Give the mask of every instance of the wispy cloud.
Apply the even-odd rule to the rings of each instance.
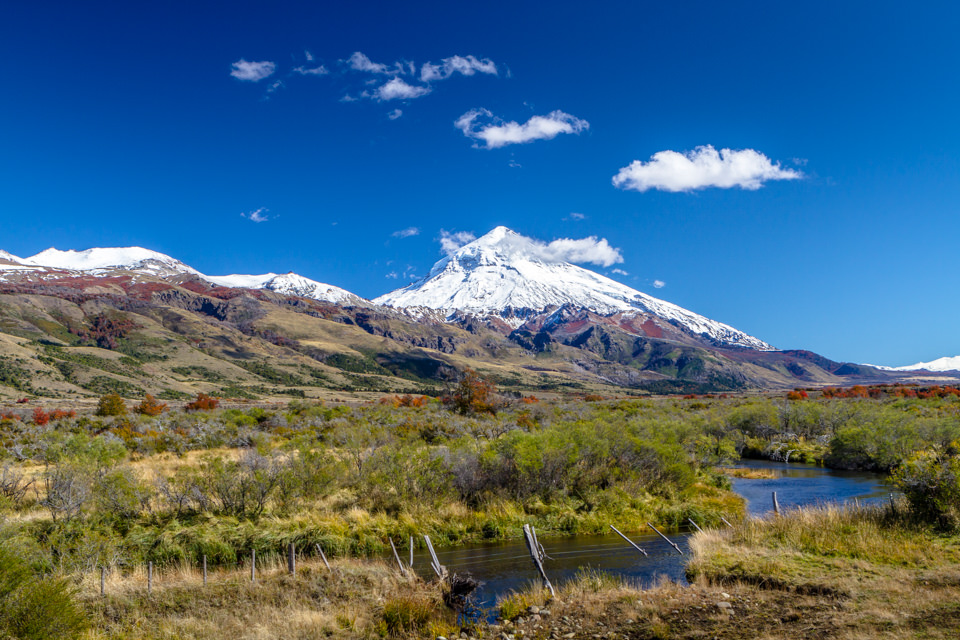
[[[474,109],[464,114],[454,122],[455,126],[463,132],[465,136],[481,141],[487,149],[499,148],[510,144],[520,144],[534,141],[551,139],[560,134],[578,134],[590,127],[588,122],[561,111],[557,110],[543,116],[533,116],[525,123],[521,124],[515,121],[505,122],[497,118],[487,109]],[[489,120],[489,124],[480,124],[480,120]]]
[[[441,245],[441,250],[444,254],[449,255],[453,253],[458,249],[468,243],[476,239],[476,236],[471,232],[464,231],[458,232],[449,232],[441,229],[439,241]]]
[[[304,52],[305,57],[308,62],[312,62],[314,60],[314,56],[313,55],[310,51],[306,50]]]
[[[628,272],[622,269],[617,268],[613,268],[611,272],[612,273],[624,276],[628,276],[629,274]]]
[[[406,238],[416,236],[420,234],[420,229],[416,227],[409,227],[404,229],[393,232],[392,235],[393,237],[402,238]]]
[[[240,215],[245,218],[253,222],[258,223],[264,222],[270,219],[270,217],[266,215],[269,209],[264,208],[260,208],[253,211],[242,213]]]
[[[378,74],[398,73],[398,66],[392,69],[385,64],[373,62],[368,56],[357,50],[345,61],[352,70]]]
[[[407,83],[399,77],[395,77],[390,80],[378,88],[371,96],[380,101],[387,101],[399,99],[405,100],[418,98],[430,93],[431,89],[427,86],[419,86],[411,85]]]
[[[257,82],[271,76],[276,70],[276,63],[269,61],[248,61],[242,59],[232,64],[232,69],[230,75],[235,78],[245,81]]]
[[[400,118],[403,114],[402,109],[394,109],[387,114],[387,117],[391,120],[396,120]]]
[[[392,271],[384,276],[387,278],[390,279],[396,279],[400,276],[399,275],[396,271]]]
[[[479,59],[472,55],[464,56],[455,55],[444,59],[438,64],[427,62],[421,66],[420,81],[429,82],[446,79],[457,72],[465,76],[472,76],[477,73],[493,75],[498,75],[498,70],[495,63],[489,59]]]
[[[580,221],[585,219],[586,215],[582,213],[576,212],[571,212],[568,216],[569,219]]]
[[[300,66],[296,67],[293,71],[301,75],[310,75],[315,76],[326,75],[330,73],[328,69],[322,65],[318,65],[320,66],[310,68],[305,66]]]
[[[684,153],[668,150],[658,152],[646,163],[638,160],[623,168],[613,178],[611,183],[618,188],[643,192],[652,189],[673,192],[686,192],[710,187],[725,188],[739,187],[748,190],[757,190],[766,182],[772,180],[793,180],[803,177],[802,172],[782,168],[780,164],[772,162],[765,154],[752,149],[733,150],[725,148],[718,151],[710,144]]]
[[[659,289],[665,287],[666,283],[664,281],[657,279],[658,280],[654,280],[652,284],[655,288]]]

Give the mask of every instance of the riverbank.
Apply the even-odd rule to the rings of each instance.
[[[731,529],[711,529],[691,537],[690,586],[667,582],[645,589],[606,573],[588,570],[559,585],[554,600],[541,587],[528,587],[500,601],[500,621],[465,625],[444,602],[445,585],[427,575],[404,577],[389,563],[370,560],[334,560],[331,570],[312,560],[298,566],[298,576],[290,578],[281,562],[261,568],[255,585],[244,571],[212,574],[205,588],[199,572],[169,570],[156,576],[152,593],[147,593],[143,574],[108,578],[108,596],[100,599],[98,578],[91,574],[83,580],[81,600],[95,622],[89,638],[199,638],[239,640],[269,637],[402,638],[549,639],[636,638],[670,640],[765,638],[791,640],[802,638],[955,638],[960,623],[960,539],[915,524],[903,506],[807,507],[766,519],[749,519]]]

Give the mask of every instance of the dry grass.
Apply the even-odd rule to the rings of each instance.
[[[719,468],[718,471],[730,477],[745,479],[775,479],[781,477],[778,471],[771,469],[733,468]]]
[[[80,599],[94,617],[94,627],[88,638],[195,638],[234,640],[270,638],[312,638],[323,637],[360,638],[389,636],[392,629],[388,624],[398,612],[402,621],[407,612],[413,611],[416,629],[404,628],[403,633],[424,633],[424,637],[453,632],[453,615],[442,606],[440,586],[411,577],[403,578],[387,565],[378,561],[340,560],[331,562],[332,573],[320,561],[301,562],[295,577],[289,576],[282,561],[258,567],[257,583],[251,583],[248,569],[209,572],[207,586],[203,587],[202,572],[186,567],[154,572],[153,589],[148,594],[145,568],[122,575],[112,574],[106,580],[106,597],[99,596],[99,574],[83,576],[80,586]]]

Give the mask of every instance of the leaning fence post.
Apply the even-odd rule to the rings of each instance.
[[[295,543],[291,542],[288,546],[288,556],[287,561],[288,567],[288,571],[291,576],[295,576],[296,572],[296,562],[295,547]]]
[[[322,548],[319,543],[316,543],[315,546],[325,565],[328,570],[332,572],[332,570]]]
[[[204,554],[202,558],[202,568],[203,582],[203,586],[207,586],[207,556]]]
[[[256,552],[254,548],[251,552],[251,582],[254,583],[256,582]]]
[[[778,514],[780,513],[780,506],[778,502],[776,490],[772,492],[772,496],[773,508],[775,513]]]
[[[391,537],[389,539],[390,545],[395,559],[398,565],[401,575],[405,577],[406,575],[406,571],[399,557],[398,553],[394,544]]]
[[[647,525],[652,529],[662,538],[670,544],[680,555],[684,555],[682,551],[677,544],[673,542],[662,533],[658,530],[650,523],[648,521]]]
[[[648,555],[646,551],[641,548],[615,527],[613,525],[609,525],[611,529],[638,551],[644,555],[644,557]]]
[[[432,559],[431,566],[438,577],[442,579],[446,573],[446,568],[440,564],[435,552],[431,541],[428,535],[424,535],[425,542]]]
[[[720,519],[723,523],[727,525],[728,528],[733,528],[733,525],[723,517],[721,515]]]
[[[152,592],[152,586],[153,566],[153,562],[149,560],[147,570],[147,578],[148,594]]]
[[[409,568],[413,569],[414,559],[414,537],[410,535],[409,540],[409,557],[410,555],[409,564]]]
[[[692,518],[688,518],[688,522],[690,522],[697,531],[702,533],[702,530]]]
[[[536,541],[530,525],[524,524],[523,529],[526,542],[533,562],[550,593],[552,598],[556,596],[555,591],[544,570],[540,556],[540,550]]]

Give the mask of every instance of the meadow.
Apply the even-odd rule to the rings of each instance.
[[[807,584],[866,562],[946,575],[956,564],[949,537],[960,522],[956,440],[960,439],[960,398],[949,389],[919,390],[894,387],[848,397],[831,392],[804,397],[565,398],[502,397],[476,387],[445,401],[419,396],[386,396],[379,402],[353,406],[294,401],[284,406],[224,408],[208,397],[174,408],[104,396],[96,412],[73,413],[70,407],[6,408],[0,421],[0,537],[7,590],[0,589],[0,616],[10,637],[73,637],[70,625],[61,634],[15,629],[10,621],[36,589],[59,593],[91,637],[248,637],[335,635],[352,638],[418,634],[434,637],[455,632],[458,617],[443,604],[444,584],[400,576],[380,560],[392,539],[403,550],[411,536],[430,535],[437,547],[520,536],[522,524],[534,524],[540,536],[600,533],[613,522],[638,531],[649,521],[669,532],[693,518],[708,530],[694,540],[698,550],[690,569],[697,590],[731,582],[764,592],[837,593],[850,588]],[[783,515],[783,531],[743,518],[743,505],[719,467],[745,456],[892,472],[904,494],[896,515]],[[587,574],[568,589],[595,589],[597,603],[633,587]],[[300,552],[302,571],[295,580],[284,574],[282,557],[291,542]],[[244,575],[253,551],[264,569],[256,587]],[[220,578],[204,589],[198,574],[203,559]],[[156,573],[156,591],[145,595],[144,571],[149,562]],[[823,536],[818,542],[790,534],[791,527]],[[721,532],[721,517],[736,523],[737,533]],[[101,568],[109,587],[106,599],[98,594]],[[337,569],[331,573],[318,559],[321,549]],[[877,559],[880,548],[897,557]]]

